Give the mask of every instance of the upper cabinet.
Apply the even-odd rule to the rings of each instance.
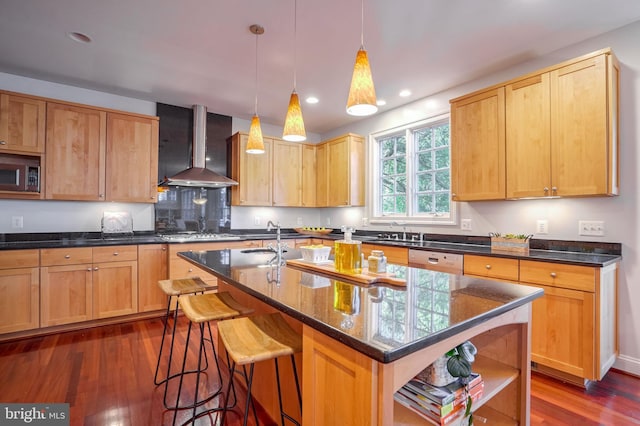
[[[47,102],[46,148],[45,198],[63,200],[136,202],[156,202],[158,143],[158,117],[119,113],[72,104]]]
[[[319,171],[317,168],[317,145],[302,144],[302,195],[302,207],[315,207],[317,202],[316,175]]]
[[[302,144],[289,142],[283,140],[275,139],[273,146],[273,186],[272,190],[273,202],[273,206],[302,206],[302,172],[303,168],[302,157]]]
[[[134,115],[107,113],[106,175],[106,196],[109,201],[150,203],[157,202],[158,148],[158,120],[153,117],[143,117]]]
[[[610,49],[604,49],[451,101],[452,143],[452,198],[457,201],[490,200],[512,198],[560,196],[564,197],[618,195],[618,96],[619,64]]]
[[[317,207],[358,206],[364,206],[364,169],[365,165],[364,158],[364,137],[350,133],[322,143],[323,149],[318,148],[318,157],[317,164],[318,172],[316,185],[317,191]]]
[[[267,137],[263,138],[265,151],[263,154],[250,154],[246,153],[246,149],[248,140],[248,135],[243,133],[237,133],[232,136],[231,178],[240,184],[231,188],[231,204],[237,206],[271,206],[273,202],[272,193],[272,154],[273,140]]]
[[[41,154],[44,152],[45,128],[45,101],[40,99],[8,92],[0,92],[0,152],[9,152]]]

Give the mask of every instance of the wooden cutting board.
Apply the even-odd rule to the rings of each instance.
[[[361,274],[345,274],[336,270],[333,262],[319,263],[308,262],[301,259],[292,259],[286,261],[287,266],[306,271],[315,272],[339,280],[352,282],[363,285],[378,285],[383,284],[406,287],[406,280],[398,277],[391,273],[373,274],[368,273],[367,268],[363,268]]]

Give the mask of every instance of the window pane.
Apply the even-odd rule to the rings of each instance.
[[[405,214],[407,210],[406,209],[406,197],[404,196],[398,196],[397,199],[397,209],[396,213],[401,214]]]
[[[382,213],[385,214],[391,214],[395,213],[395,196],[383,196],[382,201]]]
[[[382,141],[381,146],[381,150],[380,154],[381,158],[387,158],[393,155],[395,151],[394,147],[395,143],[393,139],[386,139]]]
[[[418,213],[430,213],[434,211],[433,206],[433,196],[429,195],[418,195],[417,198],[418,209]]]
[[[396,192],[399,194],[405,194],[406,192],[406,177],[402,176],[401,176],[397,178],[396,183]]]
[[[429,149],[432,147],[432,134],[430,129],[421,129],[423,130],[416,131],[415,134],[417,138],[418,142],[418,151],[421,151]]]
[[[435,191],[448,191],[450,187],[450,174],[449,170],[442,170],[435,173]]]
[[[432,174],[428,173],[418,174],[418,190],[419,192],[423,192],[433,190],[433,178]]]
[[[382,180],[382,194],[385,195],[393,194],[395,189],[395,181],[393,178],[383,177]]]
[[[418,172],[431,170],[433,168],[432,161],[432,157],[431,152],[425,152],[421,153],[418,153],[418,166],[417,170]]]
[[[396,154],[398,155],[402,155],[406,153],[406,141],[404,137],[398,137],[396,141]]]
[[[446,125],[442,125],[434,128],[435,138],[436,141],[435,146],[438,147],[449,146],[449,126],[447,123]]]
[[[435,196],[436,200],[436,212],[441,213],[450,211],[450,198],[448,193],[441,193],[443,194],[438,194]]]
[[[396,162],[392,158],[391,160],[387,160],[383,161],[383,167],[382,171],[383,175],[388,175],[395,174],[396,167],[395,166]]]
[[[397,158],[396,163],[396,172],[399,174],[405,174],[406,172],[406,158],[402,157],[401,158]]]
[[[445,149],[439,149],[435,151],[435,158],[436,168],[440,169],[444,168],[448,168],[450,163],[449,156],[449,149],[447,148]]]

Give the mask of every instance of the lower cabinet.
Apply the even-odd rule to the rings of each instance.
[[[167,279],[168,275],[168,252],[166,244],[151,244],[138,246],[138,312],[146,312],[165,309],[167,302],[167,296],[158,285],[158,281]]]
[[[39,250],[12,250],[3,252],[0,261],[0,334],[29,330],[38,328],[40,324],[39,306],[40,300],[39,257]]]
[[[41,327],[53,326],[136,313],[138,308],[137,246],[107,246],[105,247],[58,249],[41,249]]]

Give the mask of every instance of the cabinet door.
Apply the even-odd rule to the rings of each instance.
[[[158,159],[158,119],[123,114],[109,113],[107,114],[106,174],[106,196],[108,201],[131,202],[143,202],[148,203],[157,201]]]
[[[0,269],[0,309],[0,334],[28,330],[38,328],[40,324],[40,315],[39,311],[40,301],[39,268],[8,269]]]
[[[317,171],[316,176],[316,207],[325,207],[329,206],[328,201],[328,182],[329,174],[327,164],[327,144],[319,144],[316,149],[316,167]]]
[[[550,118],[549,99],[550,92],[549,83],[549,74],[546,73],[507,85],[505,89],[506,105],[506,198],[537,197],[556,195],[552,193],[551,174]]]
[[[132,314],[138,312],[138,294],[137,271],[137,262],[130,261],[128,262],[110,262],[93,264],[93,303],[94,317],[97,319]]]
[[[98,110],[63,104],[47,103],[45,197],[49,199],[98,201],[105,201],[105,173],[106,112]]]
[[[595,345],[594,336],[595,314],[594,293],[545,286],[533,285],[544,289],[544,296],[534,301],[532,305],[532,323],[531,356],[532,361],[572,375],[590,380],[600,380],[594,367]]]
[[[41,326],[45,327],[87,321],[93,319],[92,300],[92,268],[90,264],[77,265],[41,267]]]
[[[328,176],[327,181],[327,202],[328,206],[359,206],[364,205],[364,138],[355,135],[349,134],[330,141],[326,143],[326,166]]]
[[[273,148],[273,206],[302,206],[302,145],[298,143],[293,143],[274,139]]]
[[[272,151],[273,141],[269,138],[264,138],[265,153],[261,154],[247,154],[246,149],[248,138],[246,134],[237,133],[234,137],[232,155],[232,178],[237,181],[239,185],[232,187],[232,205],[261,206],[272,206]]]
[[[45,127],[45,101],[37,99],[6,93],[0,93],[0,152],[5,151],[18,151],[26,153],[44,153]]]
[[[316,207],[316,176],[317,172],[316,161],[316,145],[305,145],[302,146],[302,207]]]
[[[167,246],[163,244],[138,245],[138,312],[144,312],[165,309],[167,302],[167,297],[163,291],[158,287],[158,281],[168,279],[168,257]]]
[[[610,148],[609,126],[616,126],[616,121],[609,122],[607,79],[607,56],[601,55],[550,72],[551,98],[551,135],[552,145],[551,164],[552,180],[559,196],[604,195],[610,193],[610,173],[611,157],[618,154]]]
[[[451,158],[452,200],[457,201],[486,200],[505,199],[505,113],[504,86],[468,97],[452,101],[451,106]]]

